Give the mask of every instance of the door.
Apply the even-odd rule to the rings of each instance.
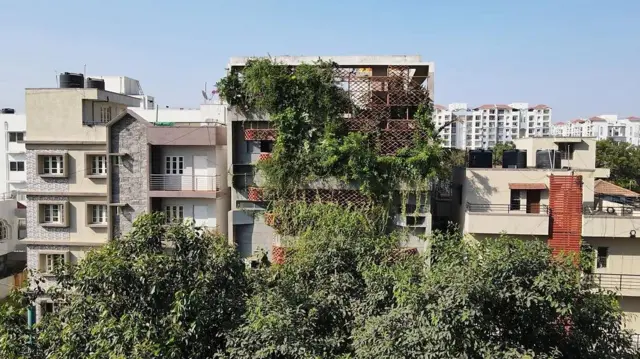
[[[527,193],[527,213],[540,213],[540,201],[541,195],[540,197],[541,191],[539,190],[528,190]]]
[[[208,206],[204,205],[194,205],[193,212],[194,224],[197,226],[207,226],[208,224]]]
[[[208,176],[208,156],[193,156],[193,189],[197,191],[211,191],[212,189],[210,184],[211,182],[211,177]]]

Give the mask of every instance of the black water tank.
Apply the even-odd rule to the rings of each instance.
[[[0,108],[0,113],[5,114],[14,114],[15,112],[16,111],[12,108],[2,108],[1,110]]]
[[[82,74],[65,72],[60,75],[60,88],[84,88],[84,75]]]
[[[561,152],[553,149],[546,150],[536,150],[536,168],[551,168],[560,169],[562,160],[561,156]]]
[[[514,150],[507,150],[503,152],[502,165],[503,168],[527,168],[527,154],[526,150],[512,149]]]
[[[469,151],[468,164],[468,168],[493,168],[493,156],[492,151],[488,150],[484,150],[480,149],[481,150],[473,150]]]
[[[103,79],[87,78],[86,81],[86,88],[93,88],[103,90],[105,90],[105,83]]]

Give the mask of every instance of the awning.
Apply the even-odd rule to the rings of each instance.
[[[509,188],[513,190],[543,190],[547,189],[547,188],[546,184],[542,183],[509,183]]]

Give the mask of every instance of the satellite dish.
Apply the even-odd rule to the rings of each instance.
[[[209,98],[208,97],[207,92],[204,90],[202,90],[202,95],[206,102],[207,101],[211,99]]]

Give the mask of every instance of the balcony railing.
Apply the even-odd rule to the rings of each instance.
[[[621,291],[622,290],[640,290],[640,275],[632,274],[620,274],[598,273],[593,273],[589,275],[595,284],[605,289]]]
[[[640,208],[632,205],[614,204],[609,205],[604,205],[595,207],[588,205],[583,206],[583,215],[610,216],[640,217]]]
[[[150,177],[150,190],[155,191],[206,191],[215,192],[220,190],[220,176],[187,175],[161,174],[152,174]]]
[[[537,214],[549,214],[549,209],[548,205],[536,204],[477,204],[467,203],[466,207],[468,212],[485,213],[516,213],[520,214],[524,213]]]

